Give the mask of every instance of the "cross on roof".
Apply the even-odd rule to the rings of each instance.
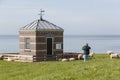
[[[39,16],[40,14],[40,20],[43,20],[42,17],[44,14],[43,14],[45,11],[41,9],[40,12]]]

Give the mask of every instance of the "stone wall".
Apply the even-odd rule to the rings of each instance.
[[[31,30],[32,31],[28,30],[29,31],[25,30],[21,30],[23,31],[19,31],[20,36],[19,37],[19,49],[20,47],[19,51],[20,49],[20,54],[27,55],[36,55],[36,32]],[[30,38],[30,50],[25,49],[25,38]]]
[[[53,46],[53,54],[51,55],[62,54],[63,54],[63,31],[59,31],[49,30],[51,31],[47,30],[48,31],[44,30],[46,31],[41,31],[27,30],[21,30],[19,31],[20,37],[19,35],[20,45],[20,54],[23,55],[31,55],[36,56],[36,60],[34,61],[39,61],[39,59],[37,59],[43,55],[47,55],[47,38],[52,38],[53,40],[52,44]],[[26,50],[25,47],[25,38],[30,38],[30,50]],[[61,44],[61,49],[56,49],[56,44]]]

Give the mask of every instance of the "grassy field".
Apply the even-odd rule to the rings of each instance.
[[[55,61],[51,62],[44,62],[30,63],[14,62],[0,61],[0,80],[120,80],[120,59],[109,59],[109,56],[104,54],[96,54],[93,58],[86,62],[83,62],[83,60],[80,60],[68,62],[60,62]]]

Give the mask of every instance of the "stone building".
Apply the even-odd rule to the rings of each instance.
[[[19,32],[20,46],[20,54],[23,55],[32,55],[36,57],[35,61],[39,61],[40,56],[44,55],[45,56],[50,55],[50,56],[58,54],[63,54],[63,34],[64,30],[63,29],[48,21],[43,19],[41,14],[40,19],[34,21],[21,28],[20,28]]]

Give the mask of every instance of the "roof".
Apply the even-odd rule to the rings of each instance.
[[[37,20],[36,20],[32,22],[29,24],[28,24],[20,29],[21,30],[37,30],[35,31],[44,30],[54,30],[63,31],[63,29],[59,27],[54,24],[47,21],[48,20],[39,19]]]

